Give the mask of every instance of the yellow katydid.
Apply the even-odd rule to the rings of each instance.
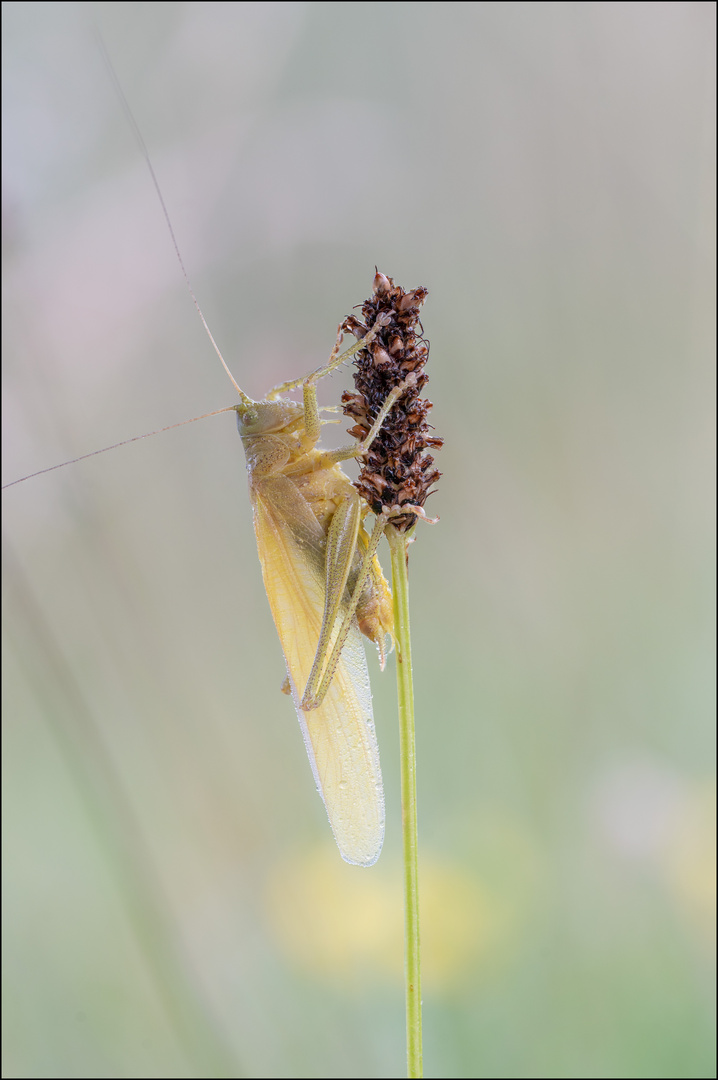
[[[384,822],[383,795],[365,659],[360,632],[378,645],[383,668],[386,638],[393,630],[392,598],[374,552],[388,521],[405,531],[423,513],[422,505],[439,475],[425,449],[443,441],[431,436],[425,419],[431,404],[417,396],[427,377],[423,370],[429,347],[416,331],[419,309],[427,293],[423,288],[407,293],[377,271],[372,296],[361,308],[366,324],[351,316],[342,324],[329,363],[304,378],[279,385],[261,402],[252,402],[239,387],[238,424],[245,449],[256,536],[265,587],[287,664],[287,686],[293,697],[314,775],[342,856],[349,862],[371,866],[381,851]],[[321,425],[315,384],[353,355],[357,359],[356,394],[344,394],[344,412],[356,420],[354,444],[327,452],[318,447]],[[358,492],[341,469],[342,460],[363,458]],[[359,341],[341,354],[342,331],[353,332]],[[302,386],[302,404],[281,397],[282,393]],[[371,508],[377,517],[370,537],[364,527],[364,519]]]
[[[362,523],[368,509],[341,468],[340,461],[360,456],[371,443],[390,408],[408,387],[400,384],[389,395],[365,441],[342,449],[324,452],[317,445],[321,425],[316,393],[316,382],[367,344],[366,338],[339,355],[340,337],[328,364],[304,379],[274,388],[263,402],[254,402],[240,391],[241,403],[235,407],[245,452],[256,534],[265,587],[287,665],[288,689],[293,698],[314,775],[342,856],[347,862],[369,866],[379,857],[384,834],[384,801],[362,632],[377,644],[383,664],[386,639],[393,629],[391,594],[374,553],[386,515],[369,537]],[[305,396],[302,404],[279,396],[301,384]]]

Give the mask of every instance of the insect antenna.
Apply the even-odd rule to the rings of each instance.
[[[77,457],[31,473],[2,485],[3,491],[22,482],[92,457],[140,440],[151,437],[188,424],[226,412],[235,411],[235,406],[228,406],[205,414],[172,424],[156,430],[132,437],[106,447],[81,455]]]
[[[236,381],[221,352],[212,334],[192,287],[180,250],[165,201],[144,139],[122,88],[99,30],[95,25],[94,31],[98,46],[109,75],[126,117],[146,163],[157,194],[184,280],[202,324],[223,367],[245,406],[254,403],[242,390]]]
[[[253,401],[241,388],[235,379],[216,342],[197,299],[187,272],[164,198],[145,142],[113,66],[99,29],[95,26],[93,30],[104,63],[129,125],[148,168],[165,220],[185,283],[206,333],[226,373],[244,405],[252,405]],[[178,427],[230,411],[236,411],[233,405],[135,436],[23,476],[2,485],[3,491],[22,482],[134,442],[160,434]]]

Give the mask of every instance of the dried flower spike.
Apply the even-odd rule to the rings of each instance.
[[[414,526],[417,514],[407,508],[421,508],[441,474],[434,466],[434,459],[426,451],[428,447],[441,448],[443,439],[428,434],[432,429],[426,419],[433,403],[418,396],[429,379],[424,369],[429,351],[419,319],[419,310],[429,292],[422,286],[407,293],[388,277],[377,271],[373,284],[373,296],[362,305],[363,322],[350,315],[341,327],[361,341],[372,328],[380,327],[368,346],[355,356],[355,393],[345,392],[342,397],[343,411],[356,422],[349,434],[363,441],[390,392],[413,373],[414,381],[394,405],[369,449],[355,486],[375,514],[392,511],[391,522],[401,532]],[[407,513],[396,513],[405,504]]]

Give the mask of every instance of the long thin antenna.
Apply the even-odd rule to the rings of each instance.
[[[86,459],[143,439],[148,438],[191,423],[229,411],[236,411],[235,406],[229,406],[183,421],[172,424],[157,430],[145,433],[79,456],[75,458],[37,471],[2,485],[2,491],[24,481]]]
[[[150,173],[165,219],[186,285],[205,330],[223,367],[236,390],[245,404],[252,404],[251,400],[241,389],[225,361],[208,325],[194,292],[184,263],[165,202],[144,140],[116,73],[98,28],[94,25],[93,30],[104,62],[129,124],[134,134]]]

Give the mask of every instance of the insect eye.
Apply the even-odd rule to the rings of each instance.
[[[240,422],[243,427],[250,428],[256,425],[259,419],[259,415],[257,409],[249,409],[240,416]]]

